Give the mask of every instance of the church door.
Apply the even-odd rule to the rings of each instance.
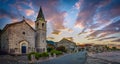
[[[20,49],[21,54],[25,54],[28,53],[28,42],[27,41],[24,41],[20,42],[20,48],[21,50]]]
[[[22,46],[21,49],[22,47],[21,51],[22,49],[22,53],[26,53],[26,46]]]

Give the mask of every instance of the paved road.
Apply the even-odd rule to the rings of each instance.
[[[85,64],[85,63],[87,59],[86,53],[87,54],[86,52],[78,52],[78,53],[66,55],[58,58],[46,61],[39,63],[42,64]]]

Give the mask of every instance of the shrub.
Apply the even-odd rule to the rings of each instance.
[[[31,62],[31,55],[35,54],[35,52],[32,52],[27,55],[29,61],[30,60]]]
[[[41,52],[41,57],[48,57],[50,55],[46,52],[42,53]]]
[[[61,55],[63,53],[61,51],[53,50],[50,52],[52,56],[55,52],[56,55]]]
[[[28,56],[28,60],[32,61],[31,60],[31,56],[34,55],[35,57],[35,59],[39,60],[40,57],[48,57],[50,55],[46,52],[42,53],[32,52],[27,55]]]
[[[28,54],[27,56],[29,61],[30,60],[31,62],[31,54]]]
[[[47,52],[51,52],[53,49],[54,48],[51,47],[47,48]]]
[[[42,54],[38,53],[33,54],[35,55],[35,59],[40,60],[38,59],[42,56],[40,55]]]

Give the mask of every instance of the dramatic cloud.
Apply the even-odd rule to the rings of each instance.
[[[64,37],[64,38],[69,40],[72,41],[73,41],[73,37]]]
[[[47,39],[56,39],[52,37],[51,37],[47,37]]]
[[[93,0],[83,0],[82,5],[81,3],[82,8],[81,6],[80,11],[78,15],[77,20],[75,24],[75,26],[80,28],[84,28],[80,34],[84,33],[85,32],[89,29],[93,29],[94,31],[94,29],[96,30],[87,36],[85,37],[91,39],[97,38],[101,38],[107,36],[111,34],[114,34],[120,32],[120,27],[119,29],[120,25],[120,21],[119,21],[120,19],[119,14],[120,16],[120,11],[119,13],[120,7],[119,8],[120,4],[120,1],[108,0],[98,0],[100,1],[96,0],[92,1]]]
[[[103,0],[99,0],[101,1],[96,0],[92,1],[93,0],[84,0],[82,4],[82,7],[80,8],[80,12],[79,12],[76,24],[77,26],[79,24],[85,27],[87,27],[91,25],[92,25],[93,21],[92,23],[93,19],[93,15],[94,16],[96,12],[96,8],[97,9],[100,4],[101,6],[101,2],[105,1]]]
[[[43,12],[45,16],[46,19],[48,19],[46,20],[52,24],[53,25],[51,25],[53,30],[53,34],[57,34],[63,29],[65,29],[64,24],[64,17],[66,16],[66,12],[64,11],[59,11],[57,7],[60,5],[59,1],[57,0],[46,0],[42,1],[34,1],[33,4],[34,5],[38,6],[36,7],[42,6]]]
[[[61,32],[57,30],[54,30],[52,33],[52,34],[59,35]]]
[[[112,42],[120,42],[120,39],[115,39],[117,40],[113,40]]]
[[[120,20],[116,21],[115,22],[110,24],[102,29],[103,30],[98,30],[90,34],[89,37],[92,36],[92,37],[96,37],[101,38],[111,34],[118,33],[120,32]]]
[[[35,27],[35,22],[34,22],[30,19],[25,19],[29,25],[31,25],[34,29]]]
[[[26,9],[28,10],[25,10],[26,15],[29,16],[34,14],[34,11],[30,9]]]
[[[0,26],[1,30],[6,24],[13,22],[16,22],[21,21],[23,16],[25,17],[27,22],[33,27],[35,27],[35,23],[34,22],[36,19],[37,15],[39,11],[40,6],[41,6],[44,14],[45,19],[48,23],[47,28],[49,28],[49,30],[47,31],[49,35],[48,37],[52,37],[50,35],[52,34],[57,35],[62,38],[63,38],[67,35],[63,36],[61,36],[67,32],[68,34],[66,35],[72,34],[70,33],[75,33],[77,34],[73,35],[74,37],[68,37],[68,39],[72,39],[75,37],[75,41],[81,41],[81,36],[85,35],[85,39],[92,40],[100,39],[104,41],[104,40],[108,40],[110,39],[106,37],[120,32],[120,0],[70,0],[72,1],[66,0],[11,0],[0,0]],[[111,36],[111,40],[113,38],[114,40],[114,37],[112,36]],[[55,40],[54,38],[53,40]],[[78,36],[80,37],[77,37]]]
[[[79,10],[83,1],[84,0],[78,0],[80,1],[76,2],[74,6],[72,6]]]
[[[103,25],[109,23],[111,17],[112,18],[113,18],[119,15],[120,15],[120,12],[118,11],[120,8],[119,6],[120,2],[113,1],[109,0],[98,0],[100,1],[96,0],[92,1],[93,0],[84,0],[81,6],[82,6],[80,9],[80,11],[78,15],[77,20],[75,25],[80,27],[83,28],[83,27],[87,29],[88,28],[92,29],[101,27]],[[114,10],[116,10],[116,12],[111,12]],[[109,10],[108,8],[109,5]],[[108,14],[111,13],[113,14]]]
[[[68,32],[71,33],[74,31],[72,29],[68,29]]]
[[[112,39],[118,38],[116,37],[108,37],[106,38],[102,38],[98,40],[100,41]]]
[[[14,18],[13,20],[12,18],[12,23],[20,21],[18,19]]]

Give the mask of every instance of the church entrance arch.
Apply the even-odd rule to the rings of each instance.
[[[28,51],[28,42],[26,41],[21,41],[20,44],[20,50],[21,54],[26,54]]]

